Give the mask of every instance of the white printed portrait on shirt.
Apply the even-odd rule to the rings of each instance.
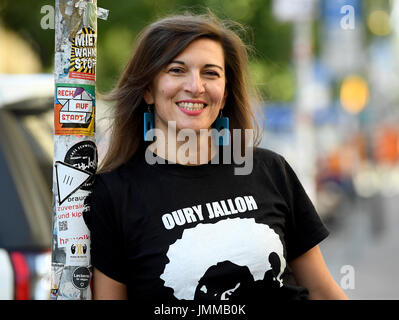
[[[239,218],[233,218],[219,221],[213,224],[198,224],[196,227],[184,230],[182,237],[169,247],[167,254],[169,261],[165,268],[161,278],[165,282],[164,286],[172,288],[177,299],[194,300],[200,299],[213,300],[231,300],[248,292],[257,285],[266,281],[270,285],[278,288],[282,286],[281,276],[286,267],[286,263],[283,254],[283,245],[277,233],[267,225],[256,223],[254,218],[243,219]]]

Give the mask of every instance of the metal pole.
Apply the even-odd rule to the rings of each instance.
[[[91,300],[91,286],[92,268],[90,258],[90,232],[84,220],[85,211],[90,209],[86,202],[91,191],[93,180],[97,167],[97,150],[95,142],[95,111],[96,103],[95,92],[96,70],[97,30],[97,0],[55,0],[55,7],[56,16],[55,25],[55,92],[54,115],[54,151],[53,174],[53,229],[50,300]]]
[[[316,158],[314,127],[313,124],[313,115],[315,103],[314,99],[309,94],[313,80],[312,22],[316,15],[318,0],[273,0],[273,12],[277,19],[284,22],[292,22],[294,27],[293,44],[293,57],[297,84],[295,104],[295,128],[296,144],[297,148],[300,152],[295,154],[294,168],[297,172],[300,179],[306,191],[313,202],[316,203],[315,177],[315,156]]]
[[[296,110],[296,129],[297,146],[300,151],[296,164],[296,168],[301,181],[306,191],[315,205],[317,200],[316,195],[315,177],[316,173],[316,163],[315,137],[313,119],[312,101],[309,100],[309,87],[312,83],[313,79],[312,72],[312,61],[313,57],[312,50],[311,19],[304,21],[298,21],[294,22],[294,57],[296,76],[297,87]]]

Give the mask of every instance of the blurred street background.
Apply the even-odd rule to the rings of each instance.
[[[220,18],[238,21],[247,27],[248,32],[243,34],[245,42],[252,47],[250,69],[263,97],[259,118],[264,127],[262,146],[283,154],[296,171],[331,234],[320,246],[331,273],[350,299],[399,299],[399,278],[397,271],[399,262],[399,134],[399,0],[144,0],[126,1],[98,0],[98,6],[110,10],[109,19],[98,23],[97,92],[105,94],[113,88],[130,55],[139,31],[147,24],[167,14],[181,13],[187,10],[202,13],[208,8]],[[54,17],[51,10],[55,1],[35,0],[0,0],[0,110],[8,108],[24,131],[40,162],[40,170],[48,184],[49,200],[51,196],[53,144],[52,114],[54,53]],[[107,106],[100,104],[96,112],[98,149],[100,162],[106,148]],[[32,100],[24,96],[31,89],[45,98],[45,112],[33,112]],[[0,171],[0,190],[5,187],[5,171]],[[0,227],[0,249],[5,237]],[[6,216],[0,207],[0,225]],[[0,147],[7,144],[0,135]]]

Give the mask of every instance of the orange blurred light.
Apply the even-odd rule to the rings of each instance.
[[[340,90],[340,99],[342,107],[349,113],[356,114],[363,110],[368,100],[369,96],[369,91],[368,86],[365,80],[361,77],[356,75],[352,75],[345,78],[342,83]]]

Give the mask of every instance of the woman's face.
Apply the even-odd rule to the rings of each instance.
[[[197,132],[201,129],[208,129],[216,119],[220,111],[224,106],[225,100],[227,95],[226,85],[224,55],[223,48],[219,42],[209,39],[199,39],[194,41],[183,51],[177,56],[156,76],[152,84],[144,96],[146,103],[151,104],[155,104],[155,127],[162,130],[166,135],[168,128],[168,121],[176,121],[177,130],[188,128],[195,130]]]

